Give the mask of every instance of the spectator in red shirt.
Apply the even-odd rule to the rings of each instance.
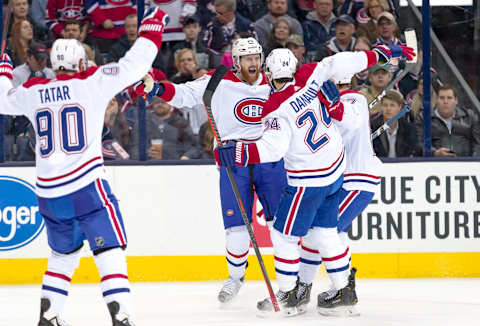
[[[87,13],[89,19],[94,25],[89,37],[98,47],[102,53],[108,53],[111,47],[125,32],[124,26],[126,17],[132,14],[136,14],[136,4],[135,0],[85,0],[85,6]]]
[[[65,37],[64,33],[65,23],[70,20],[84,21],[86,20],[86,16],[84,0],[48,0],[46,9],[47,13],[46,22],[47,26],[52,32],[56,38]],[[82,32],[86,34],[87,28],[86,23],[82,28]]]

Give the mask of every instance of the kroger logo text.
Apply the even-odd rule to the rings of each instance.
[[[38,211],[38,206],[33,186],[21,179],[8,176],[0,176],[0,251],[11,250],[24,246],[34,240],[41,232],[44,227],[44,222]]]

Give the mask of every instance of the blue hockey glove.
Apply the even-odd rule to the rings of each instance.
[[[165,88],[162,84],[155,81],[154,76],[150,71],[144,78],[133,85],[133,89],[136,95],[142,97],[150,102],[154,96],[159,96],[163,94]]]
[[[320,88],[319,97],[320,100],[326,107],[330,117],[340,122],[343,118],[344,108],[343,104],[340,100],[340,93],[335,85],[332,81],[328,80],[322,84]]]
[[[377,55],[378,64],[385,64],[389,63],[391,59],[396,58],[402,58],[408,60],[412,60],[416,55],[413,48],[401,45],[393,45],[389,46],[383,45],[377,45],[373,50]]]
[[[241,166],[246,166],[250,164],[260,163],[258,151],[256,144],[246,144],[242,142],[236,142],[230,141],[225,144],[226,145],[218,146],[214,149],[214,156],[218,166],[230,167]]]

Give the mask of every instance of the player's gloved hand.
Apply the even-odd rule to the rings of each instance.
[[[214,150],[214,156],[218,166],[230,167],[241,166],[246,166],[249,164],[259,163],[259,156],[257,147],[255,143],[250,144],[246,144],[242,142],[236,142],[230,141],[225,144],[221,146],[217,146]]]
[[[142,21],[139,28],[138,34],[140,37],[144,37],[154,42],[158,49],[162,48],[161,47],[162,41],[162,36],[164,28],[168,23],[169,19],[168,15],[163,11],[157,7],[152,7],[146,12]]]
[[[13,79],[13,67],[12,62],[9,56],[5,53],[2,57],[0,61],[0,76],[5,76],[11,80]]]
[[[344,106],[340,99],[340,93],[335,85],[332,81],[328,80],[322,84],[320,88],[319,97],[320,100],[326,107],[330,117],[338,121],[342,121],[344,110]]]
[[[401,45],[393,45],[389,46],[383,45],[379,45],[374,47],[373,51],[377,54],[377,58],[378,64],[385,64],[389,63],[391,59],[396,58],[402,58],[408,60],[412,60],[416,55],[413,48]]]
[[[152,72],[151,71],[140,80],[133,85],[133,89],[136,95],[142,97],[150,102],[154,96],[159,96],[164,93],[164,88],[163,84],[157,82]]]

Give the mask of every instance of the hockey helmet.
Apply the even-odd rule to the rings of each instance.
[[[256,54],[260,54],[261,58],[261,62],[260,65],[262,65],[264,60],[263,50],[262,47],[255,38],[251,37],[246,38],[239,38],[235,40],[232,46],[232,55],[234,66],[237,70],[240,70],[240,57],[242,56]]]
[[[85,50],[81,43],[75,39],[57,39],[53,44],[52,49],[50,54],[50,58],[53,70],[70,70],[78,72],[87,68],[87,63],[88,61]],[[80,68],[80,63],[82,66]],[[82,60],[81,64],[80,60]]]
[[[284,48],[279,48],[277,49],[273,49],[267,57],[265,64],[265,73],[272,87],[273,87],[272,80],[281,79],[291,79],[293,78],[297,68],[297,59],[293,53],[293,52],[288,49]]]

